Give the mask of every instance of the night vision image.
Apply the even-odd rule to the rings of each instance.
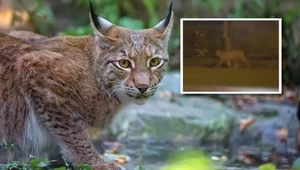
[[[280,84],[279,73],[280,68],[279,59],[280,55],[279,50],[279,20],[274,19],[270,20],[182,20],[183,25],[182,36],[183,40],[182,53],[183,92],[215,92],[262,93],[279,93]]]

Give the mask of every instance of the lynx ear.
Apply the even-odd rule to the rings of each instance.
[[[112,28],[117,26],[113,24],[107,20],[95,14],[93,9],[91,1],[89,1],[90,7],[90,11],[89,15],[90,17],[91,25],[95,33],[102,39],[108,40],[111,41],[118,41],[118,31],[113,31]]]
[[[173,15],[174,15],[172,10],[173,2],[174,1],[172,1],[169,7],[169,11],[167,17],[160,22],[155,26],[151,29],[157,30],[155,31],[159,33],[156,36],[156,38],[158,38],[162,40],[167,41],[170,36],[173,24]]]

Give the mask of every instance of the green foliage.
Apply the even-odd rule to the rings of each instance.
[[[119,24],[117,25],[131,29],[142,29],[146,26],[144,26],[144,22],[143,21],[139,19],[135,19],[128,17],[123,17],[119,20]]]
[[[49,161],[49,160],[36,157],[30,155],[30,158],[26,161],[12,161],[5,164],[0,164],[0,170],[14,169],[15,170],[51,170],[49,169],[58,170],[71,170],[71,169],[68,163],[65,160],[65,166],[60,167],[56,168],[51,168],[51,162],[56,162],[54,161]],[[92,168],[90,165],[86,164],[78,164],[74,167],[78,170],[92,170]]]
[[[49,167],[49,163],[51,163],[47,160],[43,160],[45,159],[31,157],[30,160],[26,161],[13,161],[6,164],[0,164],[0,169],[3,170],[9,169],[26,170],[45,170],[50,169]]]
[[[93,30],[91,26],[89,25],[86,26],[76,27],[71,26],[62,32],[59,33],[59,35],[67,35],[78,36],[89,35],[93,34]]]
[[[3,170],[12,169],[16,169],[25,170],[30,169],[27,164],[23,162],[13,161],[11,162],[10,162],[6,164],[0,164],[0,169]]]
[[[161,169],[162,170],[183,170],[181,169],[188,170],[215,170],[215,168],[211,160],[206,156],[202,153],[194,150],[188,150],[186,151],[178,152],[173,155],[172,156],[169,160],[168,163],[169,164]]]
[[[55,168],[52,170],[69,170],[65,167],[60,167],[59,168]]]
[[[156,1],[150,0],[143,0],[145,6],[149,14],[150,14],[149,25],[152,26],[156,25],[159,21],[159,18],[157,17],[157,13],[155,9],[156,5]]]
[[[223,4],[221,3],[224,1],[220,0],[208,0],[210,1],[206,1],[206,7],[211,8],[214,14],[217,15],[220,11],[221,8]],[[237,2],[239,3],[238,0]]]
[[[17,9],[19,9],[24,10],[28,12],[30,19],[30,23],[33,24],[34,31],[38,33],[45,34],[46,34],[54,23],[55,22],[55,18],[54,14],[52,10],[49,6],[48,2],[45,0],[21,0],[15,5]]]
[[[78,164],[75,166],[77,170],[92,170],[92,166],[87,164]]]
[[[266,163],[268,164],[264,164],[258,167],[258,170],[276,170],[276,166],[275,165],[271,163]]]
[[[117,25],[132,29],[141,29],[145,28],[149,25],[154,25],[158,23],[159,21],[155,8],[155,6],[156,2],[151,0],[145,0],[143,1],[148,13],[149,13],[150,17],[149,21],[148,22],[141,19],[130,17],[126,15],[121,15],[121,12],[124,4],[124,9],[129,11],[125,11],[129,14],[131,10],[135,10],[134,6],[136,6],[129,1],[123,1],[121,2],[113,0],[102,0],[104,1],[91,0],[93,6],[96,13],[99,13],[100,16]],[[83,8],[89,9],[89,2],[86,0],[75,0],[75,5],[81,7],[85,7]],[[77,35],[82,35],[82,30],[80,27],[77,29],[81,29],[81,31],[77,31],[72,27],[71,35],[73,35],[78,32],[79,34]],[[69,34],[67,33],[71,30],[69,29],[65,30],[67,31],[63,31],[63,34]],[[90,30],[87,30],[86,34],[90,34]]]
[[[49,167],[49,161],[45,159],[37,158],[30,160],[29,163],[30,167],[35,170],[41,170],[47,167],[48,165]]]

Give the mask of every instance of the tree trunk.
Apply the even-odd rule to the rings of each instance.
[[[228,22],[226,21],[224,21],[223,28],[223,35],[224,49],[226,51],[230,51],[231,47],[230,38],[228,34]]]

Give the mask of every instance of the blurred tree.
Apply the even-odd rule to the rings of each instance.
[[[224,21],[223,24],[223,35],[224,49],[226,51],[230,51],[231,47],[230,36],[229,38],[228,29],[228,21]]]

